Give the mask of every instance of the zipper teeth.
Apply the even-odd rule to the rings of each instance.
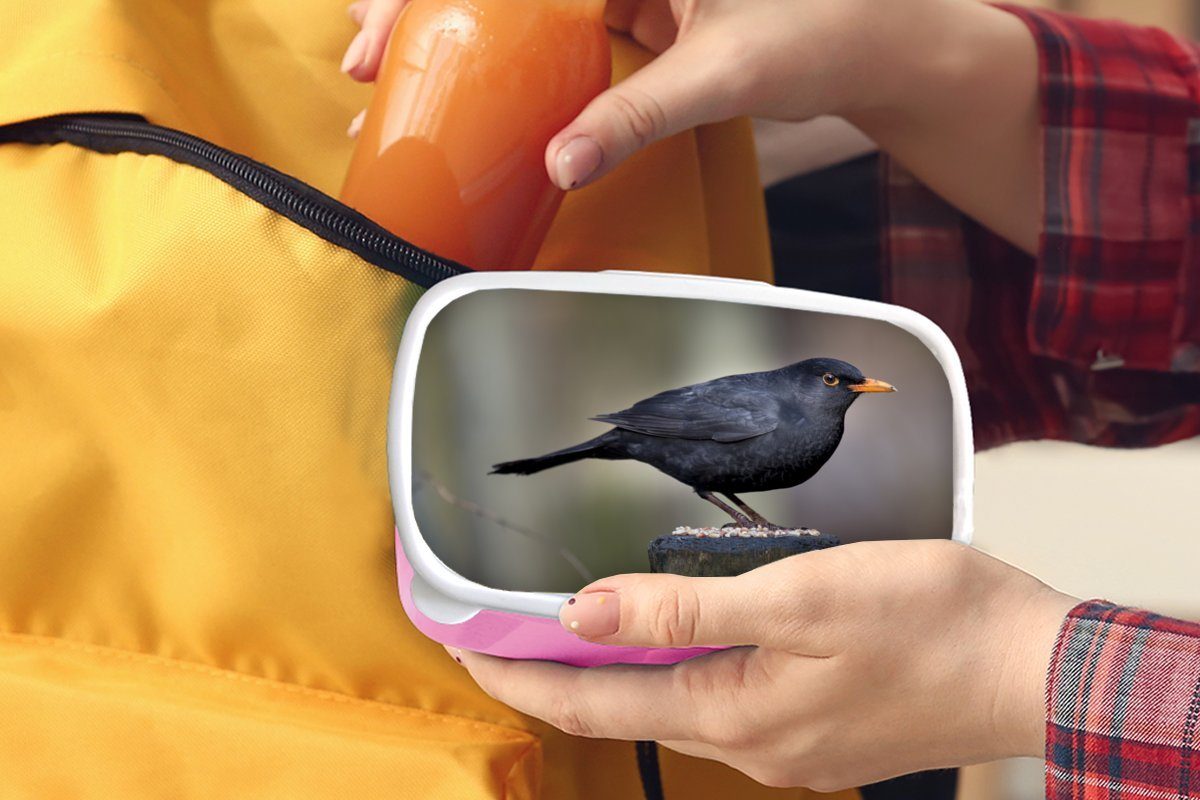
[[[58,124],[62,129],[84,134],[115,135],[152,141],[186,150],[211,162],[280,202],[293,212],[353,241],[366,249],[415,271],[436,282],[460,273],[458,269],[403,241],[383,234],[333,209],[300,195],[242,156],[190,135],[156,127],[148,123],[127,124],[77,120],[65,120]]]

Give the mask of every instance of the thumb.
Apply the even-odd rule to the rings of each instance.
[[[752,574],[731,578],[691,578],[662,574],[620,575],[600,581],[587,587],[564,603],[560,610],[560,621],[568,630],[589,641],[618,645],[674,647],[772,644],[779,626],[770,621],[777,617]]]
[[[552,181],[563,190],[579,188],[606,174],[634,153],[653,142],[698,125],[731,117],[733,92],[726,91],[727,74],[717,58],[695,39],[680,40],[634,74],[596,97],[573,121],[549,142],[545,155],[547,171]]]

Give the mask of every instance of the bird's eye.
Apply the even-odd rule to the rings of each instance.
[[[822,378],[824,383],[828,386],[832,387],[838,385],[839,381],[838,377],[830,373],[825,373]]]

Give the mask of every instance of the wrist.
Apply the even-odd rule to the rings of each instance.
[[[843,66],[843,85],[838,93],[840,106],[830,109],[829,113],[841,116],[861,128],[873,126],[905,113],[911,108],[910,98],[917,94],[916,86],[924,81],[927,73],[933,72],[927,51],[924,59],[919,54],[922,47],[929,48],[928,39],[939,38],[928,29],[932,21],[940,29],[944,23],[936,17],[935,9],[941,6],[941,0],[911,0],[907,2],[877,3],[855,6],[843,6],[842,35],[838,37]]]
[[[1026,26],[1012,14],[981,2],[963,2],[959,0],[918,0],[902,3],[873,4],[875,10],[861,40],[862,88],[848,95],[842,115],[880,142],[892,136],[940,129],[948,119],[964,114],[988,95],[1005,93],[1009,87],[1036,83],[1036,49]]]
[[[1007,644],[1000,656],[1002,660],[993,708],[993,723],[1005,756],[1042,757],[1045,749],[1046,695],[1049,666],[1066,616],[1077,603],[1077,599],[1043,586],[1022,603],[1011,606],[1006,622],[1010,635],[996,639],[1001,645],[1007,637]]]

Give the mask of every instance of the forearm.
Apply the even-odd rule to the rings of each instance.
[[[877,142],[879,146],[950,203],[1005,238],[1032,253],[1036,248],[1041,225],[1040,130],[1038,111],[1038,59],[1035,41],[1023,22],[1008,12],[971,0],[928,0],[910,3],[874,4],[880,11],[862,28],[858,46],[866,49],[861,91],[844,114]]]

